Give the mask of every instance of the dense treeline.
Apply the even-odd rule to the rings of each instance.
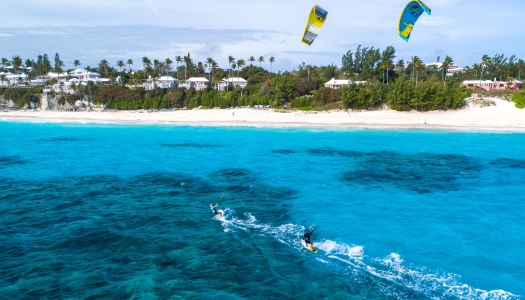
[[[108,108],[120,109],[203,108],[263,105],[301,109],[313,109],[321,107],[344,107],[350,109],[373,109],[387,105],[396,110],[437,110],[456,109],[464,106],[464,99],[470,95],[470,91],[460,86],[461,81],[468,79],[491,79],[495,77],[501,80],[521,79],[521,74],[525,69],[525,62],[515,56],[507,57],[499,53],[492,57],[484,55],[481,62],[447,77],[447,68],[455,63],[451,57],[445,57],[440,68],[436,65],[426,66],[416,55],[407,62],[401,59],[396,61],[396,51],[392,45],[383,50],[372,47],[359,47],[354,51],[349,51],[343,55],[340,69],[336,65],[321,66],[309,65],[303,62],[296,70],[277,74],[271,72],[273,57],[269,59],[270,71],[262,67],[264,60],[262,56],[256,59],[252,56],[248,59],[249,65],[242,59],[236,60],[230,56],[227,68],[222,68],[210,57],[204,62],[195,62],[190,55],[175,57],[174,62],[170,59],[152,61],[146,57],[142,57],[142,70],[133,72],[134,61],[119,60],[113,68],[105,58],[94,68],[86,67],[87,71],[96,71],[115,81],[118,85],[103,86],[99,85],[77,86],[78,94],[60,97],[59,103],[73,103],[79,99],[87,98]],[[150,77],[154,78],[163,75],[170,75],[182,80],[194,76],[205,76],[211,81],[207,90],[184,89],[158,90],[148,91],[136,87]],[[31,66],[34,70],[30,77],[52,71],[64,74],[64,64],[57,52],[52,63],[47,55],[39,55],[36,61],[26,60],[25,66]],[[242,77],[249,82],[245,89],[234,88],[224,91],[217,91],[212,88],[218,80],[226,77]],[[6,89],[8,98],[22,106],[36,100],[37,91],[29,90],[7,92],[14,89]],[[325,88],[323,84],[333,78],[367,82],[355,83],[337,90]],[[11,62],[2,58],[3,65],[12,65],[16,69],[22,67],[22,59],[16,55]],[[515,95],[517,106],[521,105],[523,94]],[[79,60],[72,62],[75,67],[82,66]],[[128,83],[135,88],[125,87]]]
[[[39,100],[39,95],[43,89],[41,86],[36,88],[23,89],[17,88],[0,88],[0,95],[6,100],[10,100],[15,103],[17,107],[21,107],[26,106],[31,107],[31,103],[37,103]]]

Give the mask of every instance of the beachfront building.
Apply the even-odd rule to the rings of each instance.
[[[465,68],[461,68],[456,65],[452,64],[450,64],[447,68],[447,75],[448,77],[452,76],[456,73],[463,73],[465,70]],[[431,63],[426,63],[425,66],[427,69],[440,70],[442,69],[443,64],[438,62],[435,62]]]
[[[65,82],[62,82],[58,83],[46,88],[43,92],[45,93],[50,92],[60,93],[71,94],[76,94],[77,92],[77,88],[79,85],[86,86],[88,82],[82,81],[76,78],[72,78]]]
[[[91,81],[95,82],[99,82],[101,78],[100,79],[100,74],[95,72],[86,72],[88,71],[81,73],[76,76],[80,81],[85,82]]]
[[[484,89],[488,91],[509,89],[516,90],[522,88],[522,81],[515,80],[508,82],[502,81],[498,81],[495,77],[494,81],[486,80],[480,81],[482,80],[469,80],[463,81],[462,85],[468,88],[480,88]]]
[[[40,76],[35,79],[31,79],[29,82],[29,84],[31,87],[46,86],[47,84],[48,79]]]
[[[0,85],[3,86],[19,86],[17,87],[24,86],[28,86],[28,76],[25,74],[15,74],[8,72],[3,73],[3,71],[0,75],[6,76],[5,77],[3,81],[2,81]]]
[[[221,91],[224,91],[227,87],[231,86],[232,87],[237,87],[237,86],[243,89],[247,86],[248,82],[244,79],[239,77],[230,77],[232,78],[222,79],[217,86],[217,89]]]
[[[146,90],[152,90],[156,88],[166,89],[170,89],[177,88],[179,85],[179,80],[171,76],[163,76],[159,77],[154,80],[150,78],[143,85]]]
[[[58,82],[66,82],[67,80],[67,73],[59,73],[53,72],[49,72],[48,71],[47,76],[49,79],[57,79]]]
[[[339,89],[345,86],[347,86],[354,83],[357,84],[364,84],[367,82],[365,81],[354,81],[343,79],[345,80],[337,80],[333,78],[332,79],[324,84],[325,87],[328,88],[335,89]]]
[[[16,71],[16,73],[22,73],[26,74],[32,72],[34,68],[30,67],[21,66],[15,69],[13,66],[2,66],[4,67],[0,67],[2,69],[6,72],[8,72],[12,73]]]
[[[192,77],[185,82],[186,83],[180,84],[180,87],[189,89],[190,88],[194,88],[197,90],[203,90],[207,88],[207,85],[209,81],[206,78],[202,77]]]

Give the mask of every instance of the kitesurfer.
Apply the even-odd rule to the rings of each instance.
[[[211,208],[215,216],[216,215],[222,215],[222,211],[218,211],[217,208],[219,206],[218,204],[212,205],[214,204],[210,204],[210,208]]]
[[[310,246],[313,247],[313,243],[311,242],[310,238],[316,228],[315,227],[311,227],[311,231],[310,231],[307,229],[305,229],[305,233],[303,237],[304,237],[305,243]]]

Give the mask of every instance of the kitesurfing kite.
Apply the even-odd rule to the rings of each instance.
[[[413,29],[416,22],[423,12],[431,14],[431,9],[422,2],[418,0],[411,0],[402,12],[399,21],[399,26],[398,28],[400,37],[408,42],[411,33]]]
[[[314,41],[322,27],[327,17],[328,12],[319,6],[315,5],[312,9],[308,18],[302,39],[302,42],[307,45],[310,46]]]

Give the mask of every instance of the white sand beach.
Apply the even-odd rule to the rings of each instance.
[[[525,131],[525,110],[517,109],[512,102],[494,98],[485,98],[482,105],[473,99],[467,100],[468,105],[463,109],[452,111],[412,112],[400,112],[387,109],[372,111],[350,111],[338,110],[323,112],[307,112],[291,110],[256,109],[251,108],[233,109],[180,110],[167,112],[124,111],[63,112],[39,110],[0,111],[0,120],[7,121],[63,122],[98,123],[125,123],[140,124],[144,123],[186,125],[268,126],[333,126],[356,127],[406,127],[439,128],[445,127],[466,128],[504,129]],[[485,106],[487,101],[492,102],[491,106]]]

